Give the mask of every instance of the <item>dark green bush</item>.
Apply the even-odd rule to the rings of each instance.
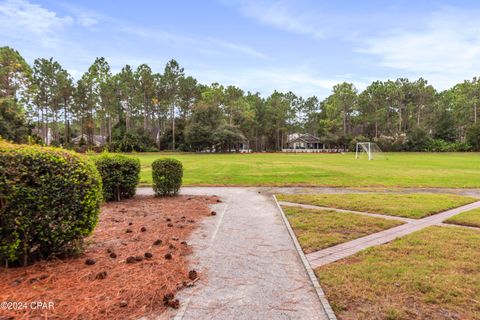
[[[181,162],[175,159],[156,159],[152,164],[153,188],[156,196],[162,196],[173,195],[177,194],[180,188],[182,183],[183,171],[183,166]]]
[[[104,154],[94,159],[97,168],[102,178],[104,198],[108,201],[120,201],[121,199],[125,199],[135,196],[136,188],[139,182],[140,164],[140,159],[119,155]]]
[[[466,138],[466,142],[471,146],[473,151],[480,151],[480,123],[473,125],[467,130]]]
[[[434,152],[463,152],[470,151],[471,147],[468,143],[464,142],[450,142],[439,139],[431,139],[427,146],[426,146],[425,150],[421,150],[423,151]]]
[[[112,147],[115,151],[122,152],[143,152],[158,151],[158,149],[155,140],[148,136],[149,135],[127,132],[129,133],[124,133],[119,136],[118,132],[114,137]]]
[[[47,258],[52,255],[64,252],[68,249],[77,249],[83,238],[92,232],[97,222],[99,210],[102,198],[102,184],[100,176],[94,165],[87,159],[75,153],[61,149],[22,145],[15,145],[0,141],[0,263],[7,265],[27,264],[36,260]]]

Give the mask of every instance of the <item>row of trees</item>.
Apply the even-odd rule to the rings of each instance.
[[[359,93],[352,83],[342,83],[335,86],[331,95],[322,101],[315,96],[303,98],[291,92],[283,93],[276,91],[266,98],[257,93],[245,92],[237,87],[217,84],[204,85],[185,73],[175,60],[168,61],[162,73],[156,73],[145,63],[136,68],[126,65],[119,73],[113,74],[107,61],[99,57],[77,81],[54,59],[36,59],[31,68],[16,50],[3,46],[0,50],[0,135],[10,140],[23,141],[34,132],[45,139],[50,130],[53,143],[70,147],[73,136],[84,136],[80,144],[93,145],[96,134],[105,138],[109,148],[123,151],[172,150],[199,151],[207,149],[226,150],[238,147],[239,143],[248,144],[253,151],[281,150],[289,133],[304,132],[319,136],[330,146],[346,146],[360,140],[377,141],[384,149],[403,150],[430,150],[435,151],[480,149],[480,131],[477,110],[480,101],[480,81],[475,78],[457,85],[448,90],[438,92],[422,78],[412,82],[402,78],[395,81],[376,81]]]

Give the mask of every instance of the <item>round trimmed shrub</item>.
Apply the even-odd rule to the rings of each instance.
[[[77,250],[83,238],[92,232],[98,220],[98,215],[102,197],[102,184],[100,176],[93,163],[86,158],[70,151],[56,148],[22,145],[15,145],[0,141],[0,264],[9,265],[25,265],[36,260],[48,258],[53,254],[64,253],[70,250]]]
[[[155,160],[152,164],[152,168],[153,188],[156,196],[167,196],[176,195],[181,187],[183,175],[183,166],[181,162],[175,159],[167,158],[169,159],[159,159]]]
[[[133,158],[121,155],[102,154],[102,155],[94,159],[97,168],[102,178],[104,198],[108,201],[120,201],[121,199],[125,199],[135,196],[136,188],[139,182],[140,166],[140,160],[137,158]]]

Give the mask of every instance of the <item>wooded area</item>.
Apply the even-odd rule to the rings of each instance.
[[[135,69],[127,64],[118,74],[113,74],[107,61],[98,57],[81,78],[75,81],[66,69],[53,59],[36,59],[31,67],[16,50],[3,46],[0,50],[0,137],[17,142],[44,143],[50,131],[51,138],[50,144],[77,149],[71,139],[82,136],[78,144],[85,147],[94,146],[94,136],[103,136],[106,148],[113,151],[150,151],[165,150],[198,151],[208,150],[225,151],[237,148],[240,143],[246,144],[254,151],[279,151],[286,142],[287,135],[296,132],[312,134],[319,137],[330,147],[350,147],[358,141],[376,141],[384,150],[403,151],[480,151],[480,127],[477,110],[480,102],[480,81],[476,78],[459,83],[450,89],[439,92],[422,78],[412,81],[404,78],[374,82],[361,92],[351,83],[341,83],[333,87],[332,94],[322,101],[316,97],[300,97],[291,92],[284,93],[276,91],[264,98],[258,93],[246,92],[235,86],[226,86],[216,83],[209,85],[200,84],[195,78],[186,75],[183,68],[174,60],[168,61],[162,73],[155,72],[145,63]]]

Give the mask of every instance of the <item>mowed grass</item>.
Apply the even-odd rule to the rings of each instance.
[[[473,210],[461,213],[450,218],[443,222],[447,223],[466,226],[476,227],[480,228],[480,209],[475,209]]]
[[[389,220],[381,218],[371,217],[358,214],[328,210],[321,210],[300,208],[296,207],[281,206],[288,219],[304,252],[309,253],[371,234],[403,224],[401,221]]]
[[[388,153],[388,160],[356,160],[353,153],[339,154],[296,154],[274,153],[234,154],[210,154],[176,153],[160,152],[162,153],[146,153],[128,154],[140,158],[142,168],[141,175],[141,184],[146,185],[151,184],[151,164],[156,158],[171,157],[181,160],[185,168],[184,179],[184,185],[191,186],[330,186],[355,187],[438,187],[469,188],[480,187],[480,153]]]
[[[477,199],[470,197],[446,194],[425,194],[421,193],[415,194],[353,194],[299,194],[277,195],[278,200],[306,204],[335,208],[374,213],[411,218],[417,219],[470,203],[475,202]]]
[[[342,260],[319,268],[315,271],[330,302],[339,319],[480,319],[480,231],[450,227],[430,227],[384,245],[368,249]]]

